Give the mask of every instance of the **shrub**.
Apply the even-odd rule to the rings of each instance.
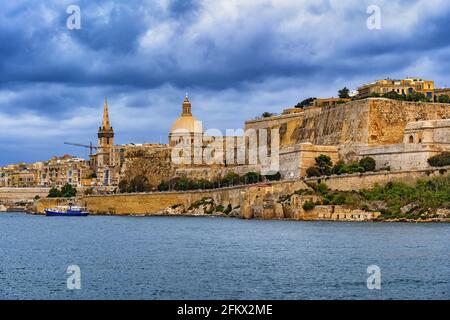
[[[366,171],[374,171],[376,167],[376,161],[371,157],[363,157],[359,162],[360,166],[362,166],[365,170]]]
[[[316,167],[311,167],[306,170],[306,173],[309,178],[310,177],[317,177],[321,176],[321,174],[320,170]]]
[[[170,187],[168,183],[164,181],[162,181],[158,186],[158,191],[168,191]]]
[[[345,172],[345,163],[342,161],[338,161],[332,168],[332,174],[340,175]]]
[[[118,185],[119,191],[120,193],[124,193],[128,192],[128,183],[124,178],[122,181],[121,179]]]
[[[307,201],[302,205],[304,206],[302,206],[305,211],[310,211],[314,209],[315,207],[315,203],[313,201],[309,200]]]
[[[365,171],[364,167],[363,167],[358,163],[360,162],[350,162],[349,164],[345,165],[344,170],[344,172],[349,174],[358,173],[364,173]]]
[[[428,102],[431,100],[425,96],[425,94],[415,91],[411,94],[409,94],[405,96],[405,100],[407,101],[424,102]]]
[[[441,103],[450,103],[450,96],[446,95],[442,95],[438,97],[438,102]]]
[[[222,185],[225,186],[233,186],[240,183],[239,182],[240,178],[239,175],[233,172],[229,172],[222,180]]]
[[[317,98],[313,98],[311,97],[306,99],[305,99],[297,104],[295,107],[298,108],[303,108],[307,106],[311,106],[313,101]]]
[[[138,175],[133,178],[130,181],[127,187],[128,192],[145,192],[150,190],[149,183],[148,185],[148,180],[145,176],[141,175]]]
[[[383,95],[384,98],[392,99],[397,100],[405,100],[405,96],[401,95],[398,93],[394,91],[390,91]]]
[[[259,173],[253,172],[249,172],[244,175],[242,180],[246,183],[250,184],[257,183],[261,181],[261,177]]]
[[[328,186],[324,183],[318,183],[315,188],[318,193],[322,195],[326,195],[328,192]]]
[[[263,112],[262,115],[263,118],[266,118],[274,116],[274,114],[269,112]]]
[[[70,184],[66,184],[62,187],[61,192],[62,197],[68,197],[66,198],[75,197],[77,192],[76,188],[75,188]]]
[[[450,165],[450,152],[443,152],[439,154],[434,156],[433,156],[427,160],[430,166],[439,167]]]
[[[270,181],[277,181],[281,179],[281,175],[280,172],[275,172],[277,173],[266,175],[265,174],[265,178],[269,180]]]

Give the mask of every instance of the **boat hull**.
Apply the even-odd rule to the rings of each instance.
[[[47,217],[48,216],[88,216],[89,214],[88,212],[82,211],[73,211],[69,210],[64,212],[46,209],[44,210]]]

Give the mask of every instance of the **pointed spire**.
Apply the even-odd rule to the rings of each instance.
[[[109,121],[108,104],[106,96],[105,99],[103,115],[102,128],[103,130],[107,130],[111,129],[110,123]]]

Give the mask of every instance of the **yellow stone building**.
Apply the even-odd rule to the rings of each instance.
[[[430,80],[424,80],[420,78],[408,78],[400,80],[396,80],[387,78],[389,79],[378,80],[374,82],[364,85],[358,88],[358,97],[363,98],[369,97],[373,94],[383,95],[387,93],[392,91],[402,95],[402,94],[406,95],[411,94],[414,92],[424,93],[423,94],[432,101],[434,98],[434,81]]]

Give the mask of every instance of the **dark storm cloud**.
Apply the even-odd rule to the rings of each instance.
[[[186,90],[197,97],[194,107],[211,126],[235,125],[266,110],[276,111],[309,95],[319,96],[335,94],[336,90],[345,85],[355,87],[362,82],[371,81],[379,77],[415,75],[436,80],[438,86],[448,83],[450,40],[448,33],[450,4],[438,0],[418,1],[290,1],[250,0],[246,1],[154,0],[114,1],[110,0],[54,1],[19,1],[5,3],[0,14],[0,119],[11,133],[20,121],[30,121],[28,135],[36,129],[44,140],[56,143],[65,138],[91,139],[104,96],[109,97],[122,142],[158,140],[166,135],[167,128],[179,112],[179,102]],[[82,30],[67,30],[66,25],[66,9],[71,3],[81,7]],[[381,8],[382,27],[379,31],[366,29],[367,7],[374,3]],[[21,144],[27,138],[0,136],[0,142]],[[54,122],[64,123],[48,133],[41,129]],[[129,113],[140,114],[140,119],[134,123],[125,118]]]

